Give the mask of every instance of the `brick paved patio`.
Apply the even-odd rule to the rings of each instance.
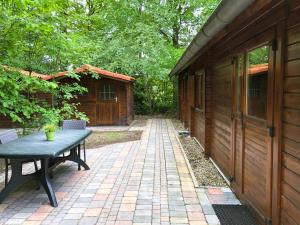
[[[58,167],[54,174],[53,184],[59,205],[56,209],[49,206],[47,197],[43,190],[34,190],[35,184],[30,183],[15,192],[0,205],[0,224],[49,224],[53,225],[76,224],[90,225],[95,224],[119,225],[176,224],[189,224],[193,225],[212,224],[219,224],[210,203],[239,203],[228,188],[195,188],[179,144],[176,138],[176,133],[170,120],[162,119],[151,119],[148,123],[141,140],[137,141],[111,145],[97,149],[91,149],[87,150],[88,160],[91,170],[87,171],[77,171],[77,165],[70,163],[66,163]]]

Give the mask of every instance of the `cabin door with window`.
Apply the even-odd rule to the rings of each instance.
[[[109,125],[118,124],[119,122],[119,104],[117,92],[118,88],[116,83],[114,82],[106,82],[101,80],[98,87],[98,99],[97,108],[98,106],[97,113],[98,113],[97,120],[97,124],[100,125]]]
[[[247,51],[237,59],[235,86],[236,93],[235,116],[235,132],[234,147],[235,153],[234,176],[234,189],[241,198],[255,211],[258,218],[263,223],[271,218],[272,178],[272,138],[274,130],[273,126],[274,76],[274,54],[268,41],[258,46]]]

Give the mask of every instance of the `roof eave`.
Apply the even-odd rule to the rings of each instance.
[[[237,17],[242,12],[250,5],[256,0],[238,0],[240,1],[232,0],[223,0],[219,5],[200,30],[187,48],[179,60],[170,72],[169,76],[173,76],[178,74],[190,65],[195,59],[196,54],[201,50],[202,50],[205,45],[218,33],[223,29]]]

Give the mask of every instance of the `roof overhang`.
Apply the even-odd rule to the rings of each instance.
[[[6,65],[2,65],[3,68],[9,71],[13,72],[17,72],[23,75],[28,76],[39,78],[43,80],[47,80],[51,79],[51,75],[42,74],[35,72],[31,72],[17,68],[8,66]]]
[[[103,77],[110,79],[117,80],[123,82],[133,82],[135,79],[133,77],[126,75],[112,72],[86,64],[84,64],[84,65],[78,68],[74,69],[74,72],[78,74],[82,73],[86,73],[91,72],[96,73]],[[51,79],[56,78],[60,79],[68,77],[66,75],[70,72],[68,71],[64,71],[56,74],[52,75]]]
[[[242,12],[256,0],[222,0],[222,1],[197,34],[185,51],[175,66],[171,71],[169,75],[171,76],[175,75],[179,73],[188,67],[195,59],[196,54],[198,54],[201,49],[219,32],[223,29],[237,17]]]

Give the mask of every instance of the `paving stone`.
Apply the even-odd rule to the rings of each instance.
[[[120,221],[132,221],[134,216],[134,212],[119,212],[117,215],[117,220]]]
[[[206,220],[208,223],[209,224],[217,225],[220,224],[219,220],[216,215],[205,215]]]
[[[210,204],[215,202],[228,203],[239,202],[229,188],[195,188],[178,142],[176,138],[177,134],[170,120],[162,119],[151,119],[144,130],[142,140],[108,145],[98,149],[87,150],[87,162],[92,168],[88,171],[77,171],[77,165],[68,161],[56,168],[52,182],[59,204],[58,208],[53,208],[49,205],[47,197],[43,190],[32,190],[36,185],[33,181],[7,198],[0,206],[0,224],[48,225],[74,225],[79,224],[88,225],[92,224],[103,225],[164,225],[179,224],[202,225],[219,223]],[[34,166],[25,164],[24,173],[34,172]],[[0,174],[0,187],[3,187],[3,175]]]
[[[80,222],[77,220],[62,220],[60,223],[60,225],[76,225]]]
[[[80,219],[78,224],[81,225],[93,225],[97,223],[98,217],[84,217]]]
[[[133,222],[136,223],[151,223],[152,219],[151,216],[134,216]]]

